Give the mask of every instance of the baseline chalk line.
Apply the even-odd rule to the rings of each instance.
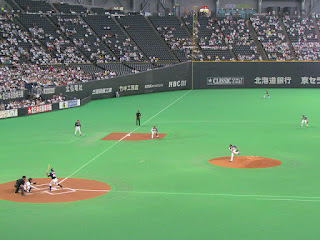
[[[141,127],[136,127],[129,133],[125,136],[121,138],[121,139],[117,141],[109,147],[90,160],[75,171],[58,183],[62,183],[63,182],[72,176],[85,167],[102,155],[106,152],[111,149],[126,138],[128,135],[134,132]],[[143,123],[142,126],[146,124],[161,113],[177,102],[192,91],[193,90],[189,90],[181,96],[167,106]]]

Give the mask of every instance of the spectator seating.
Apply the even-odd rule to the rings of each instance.
[[[120,28],[112,17],[107,15],[89,15],[84,17],[84,19],[93,30],[112,51],[120,62],[131,61],[145,61],[143,54],[139,51],[136,45],[131,38],[127,37],[121,28]]]
[[[226,40],[231,47],[236,56],[238,60],[243,61],[262,60],[262,57],[259,55],[257,47],[254,43],[252,36],[250,34],[249,29],[246,24],[246,20],[245,19],[233,17],[229,16],[230,17],[217,18],[217,22],[224,35],[226,38]]]
[[[175,60],[172,54],[169,50],[165,44],[156,33],[155,31],[149,23],[144,16],[138,15],[133,15],[129,16],[120,17],[118,20],[121,25],[125,29],[132,39],[140,48],[149,59],[149,60],[154,61],[160,60],[165,61],[173,61]]]
[[[291,54],[288,42],[286,41],[284,32],[282,31],[281,26],[279,20],[277,16],[268,15],[266,16],[254,16],[250,18],[253,26],[257,34],[259,40],[264,48],[264,49],[267,54],[269,60],[278,60],[283,61],[288,60],[292,60]]]
[[[305,18],[299,16],[297,17],[293,17],[285,16],[283,20],[284,25],[288,34],[296,55],[297,60],[320,60],[320,46],[318,36],[317,36],[313,19]]]

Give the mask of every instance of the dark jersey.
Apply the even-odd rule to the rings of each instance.
[[[25,179],[24,181],[21,177],[21,179],[19,179],[16,181],[16,185],[19,186],[26,184],[25,183]]]
[[[49,172],[51,173],[47,176],[50,177],[53,179],[57,178],[56,177],[55,172]]]
[[[80,127],[81,126],[80,122],[76,122],[75,125],[75,127]]]
[[[139,112],[136,113],[136,118],[139,119],[140,119],[141,115],[141,113]]]

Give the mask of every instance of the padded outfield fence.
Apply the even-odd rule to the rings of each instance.
[[[320,87],[320,62],[192,62],[188,62],[140,73],[117,77],[109,79],[68,85],[55,87],[42,88],[40,92],[43,99],[51,98],[52,96],[61,94],[68,99],[80,99],[81,101],[81,105],[91,100],[115,97],[117,90],[121,96],[124,96],[177,90],[198,89],[246,88],[316,88]],[[76,100],[61,103],[49,104],[30,108],[22,108],[17,110],[9,110],[0,112],[0,118],[14,117],[78,106],[80,103]],[[12,100],[21,100],[27,96],[27,91],[16,91],[18,92],[4,93],[0,94],[1,100],[5,102]]]

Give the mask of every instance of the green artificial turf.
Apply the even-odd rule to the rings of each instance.
[[[0,183],[16,180],[23,175],[35,178],[44,177],[48,164],[54,167],[58,178],[62,179],[68,176],[111,146],[115,142],[99,140],[112,132],[129,132],[135,129],[135,112],[140,109],[143,123],[154,116],[148,123],[138,128],[135,132],[149,133],[153,125],[157,126],[160,133],[167,133],[165,139],[134,142],[119,142],[71,177],[99,180],[107,183],[112,187],[110,192],[97,198],[69,203],[42,204],[9,202],[0,200],[0,239],[69,239],[150,239],[154,240],[177,239],[319,239],[320,197],[318,179],[320,164],[318,153],[320,117],[319,107],[320,91],[316,89],[273,89],[269,91],[271,99],[264,99],[264,89],[225,90],[199,90],[170,92],[92,101],[82,107],[0,121],[1,164],[0,171]],[[258,169],[234,169],[218,167],[209,164],[208,160],[216,157],[229,156],[228,144],[238,145],[241,155],[268,157],[281,160],[283,164],[275,168]],[[74,136],[74,124],[77,119],[81,120],[83,137]],[[303,113],[309,118],[309,128],[299,126]],[[158,113],[184,94],[185,96],[160,113]]]

